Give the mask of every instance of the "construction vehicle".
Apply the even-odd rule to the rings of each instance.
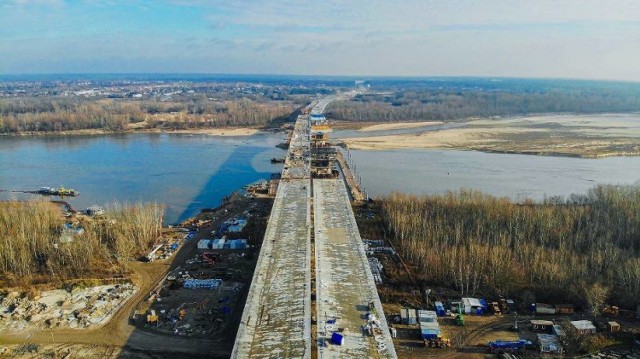
[[[505,297],[500,296],[499,301],[498,303],[502,314],[509,314],[511,311],[514,304],[513,300],[507,299],[503,298]]]
[[[489,305],[489,310],[495,315],[500,315],[502,314],[498,302],[491,302]]]
[[[432,348],[447,348],[451,346],[451,342],[450,339],[444,338],[441,336],[437,336],[436,338],[430,339],[424,339],[424,341],[425,347]]]
[[[464,317],[462,313],[462,305],[458,305],[458,313],[455,318],[455,322],[457,326],[464,326]]]
[[[158,322],[158,315],[157,315],[155,310],[151,310],[149,314],[147,316],[147,324],[152,325],[157,324]]]
[[[601,311],[603,315],[617,316],[619,313],[619,309],[617,306],[613,306],[606,304],[605,304],[602,309]]]

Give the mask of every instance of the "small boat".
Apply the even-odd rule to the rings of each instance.
[[[275,157],[271,159],[271,163],[284,163],[285,161],[285,159],[283,158],[275,158]]]
[[[79,195],[79,192],[74,190],[75,189],[67,189],[63,187],[58,188],[50,187],[42,187],[36,192],[39,194],[44,195],[65,196],[74,197]]]

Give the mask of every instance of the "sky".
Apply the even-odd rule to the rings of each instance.
[[[386,76],[464,76],[574,78],[640,81],[640,0],[332,0],[316,1],[294,0],[0,0],[0,74],[77,73],[202,73]]]

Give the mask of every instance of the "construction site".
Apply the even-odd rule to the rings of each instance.
[[[345,176],[336,165],[338,150],[327,142],[331,130],[323,114],[324,109],[335,97],[329,96],[308,106],[298,118],[288,144],[288,151],[273,208],[236,339],[232,358],[310,357],[355,358],[392,358],[397,357],[370,267],[351,207],[351,200],[345,181]]]
[[[485,358],[489,357],[512,358],[545,357],[618,358],[640,358],[640,305],[637,310],[624,310],[608,305],[600,306],[596,319],[583,308],[564,303],[529,303],[505,297],[461,297],[460,292],[449,287],[428,286],[417,280],[417,268],[400,255],[398,250],[385,234],[380,218],[381,214],[379,205],[372,202],[354,202],[354,212],[364,243],[393,339],[394,345],[399,357],[446,357]],[[575,355],[590,342],[598,347],[586,347],[592,354]]]
[[[331,127],[323,113],[325,106],[339,96],[328,96],[307,106],[298,117],[286,143],[288,150],[281,173],[273,176],[271,180],[246,186],[246,193],[231,195],[219,208],[209,209],[173,228],[167,228],[144,256],[131,265],[131,279],[92,287],[44,292],[34,299],[16,292],[0,295],[0,357],[68,357],[74,352],[105,357],[323,358],[349,358],[492,357],[511,358],[565,356],[590,337],[601,346],[589,358],[640,358],[640,305],[637,312],[604,305],[595,319],[583,309],[562,303],[531,303],[506,297],[464,296],[449,287],[429,286],[417,279],[418,268],[402,256],[402,248],[397,248],[382,226],[380,205],[367,196],[348,150],[334,146],[330,141]],[[627,346],[635,341],[638,347]]]

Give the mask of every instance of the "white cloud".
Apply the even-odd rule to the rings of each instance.
[[[14,50],[9,58],[0,58],[0,69],[31,72],[29,66],[59,71],[72,67],[89,66],[107,71],[162,71],[162,66],[187,72],[209,72],[404,75],[468,75],[601,78],[640,80],[640,71],[636,64],[640,59],[640,0],[555,0],[489,0],[481,1],[459,0],[330,0],[314,3],[292,0],[165,0],[159,5],[160,0],[127,0],[127,4],[147,9],[162,5],[174,10],[189,10],[190,18],[179,20],[202,24],[201,28],[185,30],[179,25],[158,34],[134,24],[120,24],[111,31],[109,24],[98,25],[89,20],[79,25],[74,19],[81,18],[76,7],[61,0],[10,0],[14,4],[40,4],[36,8],[45,8],[45,4],[65,4],[66,10],[50,11],[37,22],[31,21],[32,28],[41,29],[24,44],[24,36],[5,36],[0,45]],[[125,0],[85,0],[86,4],[112,7],[124,4]],[[19,31],[23,17],[4,18],[0,13],[0,22],[11,23]],[[38,54],[45,54],[56,61],[40,64]],[[132,34],[116,30],[127,25]],[[159,19],[155,22],[161,26],[166,19]]]

